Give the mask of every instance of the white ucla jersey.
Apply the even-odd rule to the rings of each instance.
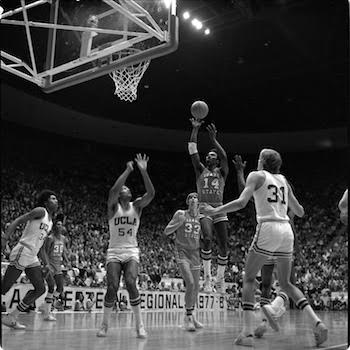
[[[125,248],[132,248],[138,246],[137,241],[137,234],[140,222],[140,217],[134,206],[132,201],[128,210],[124,210],[119,203],[116,212],[113,217],[109,221],[109,228],[110,234],[109,245],[108,249]]]
[[[287,181],[283,175],[279,174],[272,174],[264,170],[262,171],[265,175],[265,181],[263,185],[257,190],[253,194],[254,198],[257,217],[257,222],[270,221],[289,221],[289,218],[287,214],[288,208],[288,186]]]
[[[52,221],[49,217],[47,210],[45,210],[45,214],[42,218],[28,221],[23,232],[19,242],[31,250],[34,255],[37,255],[44,242],[45,239],[51,230],[53,225]]]

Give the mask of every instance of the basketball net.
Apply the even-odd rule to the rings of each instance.
[[[135,64],[118,69],[110,73],[109,75],[113,80],[115,84],[115,90],[114,95],[117,95],[120,99],[125,101],[132,102],[137,99],[137,88],[140,81],[150,63],[150,60],[146,60]],[[132,48],[127,49],[123,50],[118,53],[118,59],[128,56],[135,53],[139,52],[140,50]]]

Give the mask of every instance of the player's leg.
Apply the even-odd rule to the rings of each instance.
[[[217,272],[217,280],[216,289],[218,293],[225,294],[225,281],[224,276],[228,261],[228,251],[227,247],[228,235],[228,224],[226,215],[218,218],[214,218],[214,225],[218,244],[218,248],[219,252],[217,260],[218,265]]]
[[[56,302],[55,305],[59,300],[59,304],[56,306],[61,306],[65,298],[64,293],[64,280],[62,272],[57,274],[56,273],[54,277],[56,285],[56,289],[54,292],[54,298]]]
[[[184,261],[179,262],[179,267],[181,272],[181,276],[183,277],[185,284],[186,288],[185,295],[185,304],[186,312],[184,320],[184,329],[188,331],[195,331],[195,326],[194,326],[192,314],[194,309],[195,303],[195,284],[192,273],[190,267],[190,262],[182,260]]]
[[[262,307],[270,303],[270,294],[272,282],[272,278],[274,267],[274,263],[275,262],[270,259],[269,258],[265,265],[261,268],[261,292],[262,292],[260,300],[260,306]],[[263,335],[267,330],[267,319],[263,312],[261,312],[262,317],[262,321],[255,330],[254,335],[259,338],[263,336]]]
[[[123,266],[126,288],[129,294],[129,298],[131,307],[135,317],[135,321],[136,327],[137,337],[142,338],[147,338],[147,333],[144,328],[144,326],[141,315],[141,310],[140,305],[141,301],[139,291],[137,287],[137,283],[136,282],[138,274],[138,268],[139,262],[135,259],[131,259],[126,262]]]
[[[45,278],[47,283],[48,289],[48,291],[46,295],[45,300],[42,307],[42,310],[44,314],[44,320],[49,321],[56,321],[56,320],[51,314],[51,309],[53,301],[53,296],[55,285],[55,280],[53,274],[53,272],[48,272]]]
[[[21,274],[22,272],[23,271],[19,269],[12,265],[9,265],[6,270],[3,278],[1,282],[1,291],[2,295],[4,295],[10,290],[13,285],[17,280]]]
[[[33,266],[35,267],[26,268],[25,271],[26,274],[34,288],[33,290],[29,290],[24,297],[15,310],[12,311],[9,315],[13,322],[17,322],[17,318],[20,313],[26,311],[41,295],[45,293],[46,290],[43,276],[41,266]]]
[[[255,301],[256,277],[257,274],[261,268],[265,263],[268,257],[264,255],[257,253],[251,249],[248,254],[245,265],[243,283],[242,297],[243,315],[243,329],[241,333],[237,339],[236,338],[235,344],[240,345],[253,346],[253,330],[255,323],[254,307]]]
[[[212,218],[204,217],[200,219],[202,237],[201,238],[201,256],[203,264],[204,274],[204,291],[209,292],[212,290],[211,285],[211,267],[212,251],[211,246],[212,248],[213,227]]]
[[[274,262],[269,263],[267,262],[261,269],[261,289],[262,295],[261,293],[260,305],[262,306],[270,303],[271,299],[270,298],[271,287],[272,283],[272,279],[274,267]]]
[[[286,292],[293,300],[295,303],[297,308],[301,309],[306,315],[309,321],[314,328],[314,332],[317,346],[321,344],[327,340],[328,331],[326,327],[321,320],[316,314],[310,305],[303,293],[295,286],[290,282],[290,278],[292,262],[291,256],[287,258],[283,257],[284,258],[279,257],[277,260],[277,267],[278,279],[282,290]]]
[[[197,267],[193,266],[191,267],[191,271],[194,283],[193,300],[193,302],[194,308],[198,299],[199,288],[200,272],[200,265]],[[203,324],[201,323],[197,320],[196,313],[193,313],[193,322],[196,329],[203,328]]]
[[[105,337],[108,329],[108,324],[109,320],[119,287],[120,279],[121,275],[122,267],[121,263],[113,261],[107,262],[107,269],[106,273],[107,281],[107,290],[104,299],[104,304],[103,319],[101,327],[97,334],[98,337]]]

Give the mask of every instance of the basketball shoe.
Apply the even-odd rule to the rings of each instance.
[[[328,330],[326,326],[320,320],[316,325],[314,329],[314,334],[316,342],[316,346],[318,346],[325,342],[327,340],[328,336]]]
[[[276,312],[271,305],[267,304],[269,305],[263,305],[261,308],[262,311],[266,317],[272,329],[276,331],[279,331],[279,326],[277,322],[277,319]]]
[[[187,314],[184,318],[184,324],[183,328],[187,331],[195,331],[196,329],[196,328],[193,321],[193,316],[187,316]]]
[[[47,321],[56,321],[56,318],[50,313],[44,317],[44,320]]]
[[[205,326],[197,320],[195,315],[194,314],[192,315],[193,323],[196,329],[201,329]]]
[[[213,290],[210,277],[208,275],[205,279],[204,283],[203,284],[203,288],[204,286],[203,291],[205,293],[212,293]]]
[[[6,325],[8,327],[15,329],[25,329],[26,327],[26,326],[19,323],[14,317],[9,314],[5,314],[7,315],[2,316],[2,324]]]
[[[139,328],[136,329],[137,337],[138,338],[142,339],[146,339],[147,337],[147,333],[145,329],[143,324],[142,323],[139,327]]]
[[[103,323],[102,323],[101,327],[97,333],[96,336],[99,337],[106,337],[108,328],[108,325]]]
[[[252,347],[254,346],[254,339],[252,335],[249,335],[247,336],[242,333],[241,332],[234,342],[235,345],[239,345],[243,346]]]

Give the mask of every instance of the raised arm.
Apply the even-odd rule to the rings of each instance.
[[[194,168],[196,176],[196,178],[198,178],[203,170],[204,169],[204,165],[200,162],[200,158],[198,153],[197,144],[198,132],[200,127],[203,122],[192,118],[190,119],[192,126],[192,130],[188,146],[189,153],[191,157],[192,164]]]
[[[341,199],[338,204],[338,207],[340,211],[343,211],[348,210],[348,189],[346,189]]]
[[[245,187],[244,170],[246,166],[246,161],[243,162],[241,156],[239,155],[235,155],[233,160],[232,161],[234,165],[236,170],[237,178],[238,190],[239,194],[243,191]]]
[[[133,161],[129,161],[126,165],[126,169],[124,171],[118,178],[114,184],[111,188],[109,192],[108,202],[108,210],[112,210],[113,206],[118,202],[120,190],[125,183],[127,178],[129,175],[133,170]]]
[[[18,226],[27,222],[28,221],[37,219],[41,219],[45,214],[45,208],[41,207],[37,207],[35,208],[29,212],[17,218],[11,223],[7,229],[7,231],[2,235],[1,239],[2,247],[6,247],[6,242],[13,234]]]
[[[227,176],[229,171],[227,155],[224,149],[223,148],[217,140],[217,131],[216,127],[213,123],[207,126],[207,130],[209,134],[209,137],[213,145],[217,151],[218,157],[220,161],[220,166],[223,177],[226,179]]]
[[[300,204],[296,198],[293,192],[292,188],[288,182],[288,206],[296,216],[301,217],[305,214],[304,209]]]
[[[347,224],[348,220],[348,190],[347,188],[338,204],[338,207],[340,211],[340,220],[341,218],[342,223]]]
[[[137,154],[135,161],[141,173],[144,183],[146,190],[146,192],[142,197],[138,198],[134,201],[134,205],[142,210],[145,207],[151,202],[155,195],[155,190],[148,173],[147,170],[147,166],[149,158],[145,155]]]
[[[168,236],[176,231],[183,223],[185,218],[184,216],[184,212],[183,210],[179,210],[177,211],[176,211],[171,220],[166,227],[163,232],[166,236]]]

